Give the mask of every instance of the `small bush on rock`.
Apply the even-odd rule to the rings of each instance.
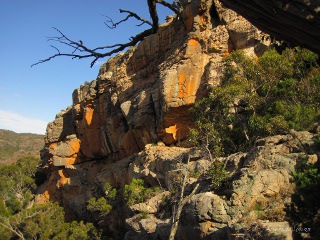
[[[133,179],[131,183],[129,185],[125,185],[123,194],[125,202],[129,205],[133,205],[139,203],[145,202],[145,201],[153,196],[154,196],[155,193],[159,191],[157,188],[148,188],[144,186],[144,181],[141,179]]]
[[[108,213],[112,208],[113,207],[109,204],[107,202],[106,198],[102,197],[98,198],[91,198],[88,202],[87,208],[88,210],[94,212],[92,211],[97,211],[103,213]]]
[[[113,189],[109,182],[106,182],[103,187],[104,189],[104,196],[103,196],[99,198],[92,198],[86,203],[88,203],[87,208],[90,212],[100,212],[100,214],[104,215],[109,213],[112,209],[116,199],[117,191],[114,187]]]
[[[228,171],[226,171],[225,166],[223,163],[216,161],[214,162],[213,162],[207,171],[205,175],[206,175],[206,177],[210,179],[210,186],[211,186],[213,190],[217,190],[221,187],[223,183],[227,181],[229,176],[230,175]]]

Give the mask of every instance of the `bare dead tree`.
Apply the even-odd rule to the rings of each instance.
[[[93,59],[91,62],[90,67],[93,67],[97,60],[103,58],[110,56],[114,54],[122,51],[129,47],[134,46],[141,41],[146,37],[152,34],[156,33],[159,27],[159,19],[156,5],[160,4],[166,7],[178,15],[181,13],[181,9],[174,3],[170,3],[163,0],[147,0],[148,7],[150,16],[152,21],[151,22],[141,17],[137,14],[131,11],[127,10],[119,9],[120,13],[124,13],[128,15],[118,22],[114,22],[111,18],[107,17],[105,23],[110,29],[114,29],[120,24],[126,21],[131,18],[134,18],[140,22],[137,26],[141,26],[145,24],[151,26],[151,28],[143,31],[134,36],[130,37],[128,42],[124,43],[118,43],[113,45],[109,45],[93,48],[84,45],[82,41],[77,41],[73,40],[63,33],[57,28],[53,27],[56,32],[58,32],[58,36],[52,37],[48,37],[48,42],[54,42],[62,46],[66,46],[71,50],[68,52],[61,52],[58,47],[54,45],[50,45],[56,52],[55,54],[45,59],[39,61],[31,65],[31,67],[42,63],[47,62],[57,57],[69,57],[73,59],[80,59],[89,58]]]
[[[187,202],[189,202],[194,194],[196,193],[199,187],[199,183],[196,184],[192,191],[188,196],[184,196],[185,187],[186,187],[189,175],[188,173],[189,173],[188,169],[190,160],[190,156],[188,153],[188,159],[185,167],[183,168],[185,169],[177,169],[183,171],[183,179],[181,184],[181,188],[180,192],[179,201],[177,205],[177,209],[173,214],[172,224],[170,232],[169,240],[174,240],[176,233],[178,229],[179,221],[180,223],[180,218],[183,208]]]

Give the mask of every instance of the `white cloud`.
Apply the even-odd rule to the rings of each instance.
[[[30,133],[45,134],[46,127],[48,122],[42,120],[29,118],[20,115],[16,113],[0,110],[0,129],[5,129],[14,131],[18,133]]]

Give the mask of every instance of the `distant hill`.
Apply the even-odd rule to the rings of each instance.
[[[28,156],[39,157],[39,153],[42,148],[44,144],[44,135],[33,134],[29,133],[16,133],[12,131],[0,129],[0,163],[8,164],[11,163],[16,162],[19,158]]]

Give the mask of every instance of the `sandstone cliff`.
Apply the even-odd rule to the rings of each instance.
[[[181,19],[164,23],[156,34],[149,36],[137,46],[108,60],[100,69],[97,79],[76,89],[73,94],[73,105],[58,113],[55,120],[48,125],[45,147],[42,152],[42,170],[47,176],[46,181],[39,187],[36,199],[38,203],[51,200],[60,202],[68,212],[70,218],[91,219],[86,208],[88,199],[99,196],[103,185],[107,182],[120,189],[134,178],[142,178],[150,186],[160,185],[165,189],[170,189],[170,171],[179,168],[186,154],[191,155],[190,170],[196,172],[201,172],[208,168],[209,163],[202,154],[191,149],[182,147],[192,124],[188,110],[196,100],[206,95],[213,85],[219,85],[222,69],[222,59],[235,49],[244,49],[248,54],[259,55],[266,49],[269,43],[263,40],[265,35],[243,18],[231,10],[223,8],[218,1],[194,0],[196,1],[182,1],[184,9]],[[313,138],[314,134],[304,132],[291,136],[277,136],[262,140],[251,152],[232,155],[227,160],[233,181],[223,194],[214,193],[209,189],[205,180],[200,182],[201,191],[192,197],[184,210],[184,217],[178,235],[178,239],[221,239],[230,228],[233,232],[241,231],[243,222],[253,222],[257,220],[255,208],[256,204],[267,204],[273,201],[278,203],[269,209],[270,215],[275,214],[274,221],[284,221],[284,204],[290,203],[293,186],[290,183],[290,175],[304,147],[308,147],[310,153],[304,153],[309,159],[317,159]],[[167,239],[171,219],[159,205],[167,193],[164,191],[149,202],[123,210],[116,211],[102,220],[102,226],[113,234],[124,234],[126,239]],[[186,191],[188,192],[197,179],[190,177]],[[143,218],[138,214],[146,211],[148,218]],[[125,230],[119,228],[125,224]]]
[[[220,61],[234,49],[244,49],[251,54],[259,54],[265,50],[266,46],[261,39],[263,34],[241,17],[230,10],[224,9],[218,2],[206,1],[185,1],[183,14],[181,20],[170,22],[163,24],[157,33],[148,37],[137,46],[108,60],[101,68],[97,79],[75,90],[73,94],[73,105],[58,114],[55,120],[47,126],[46,148],[43,154],[43,160],[55,166],[68,166],[91,160],[105,158],[117,160],[143,150],[146,144],[161,141],[168,145],[185,139],[192,124],[187,110],[196,100],[206,94],[210,86],[219,84],[222,66]]]

